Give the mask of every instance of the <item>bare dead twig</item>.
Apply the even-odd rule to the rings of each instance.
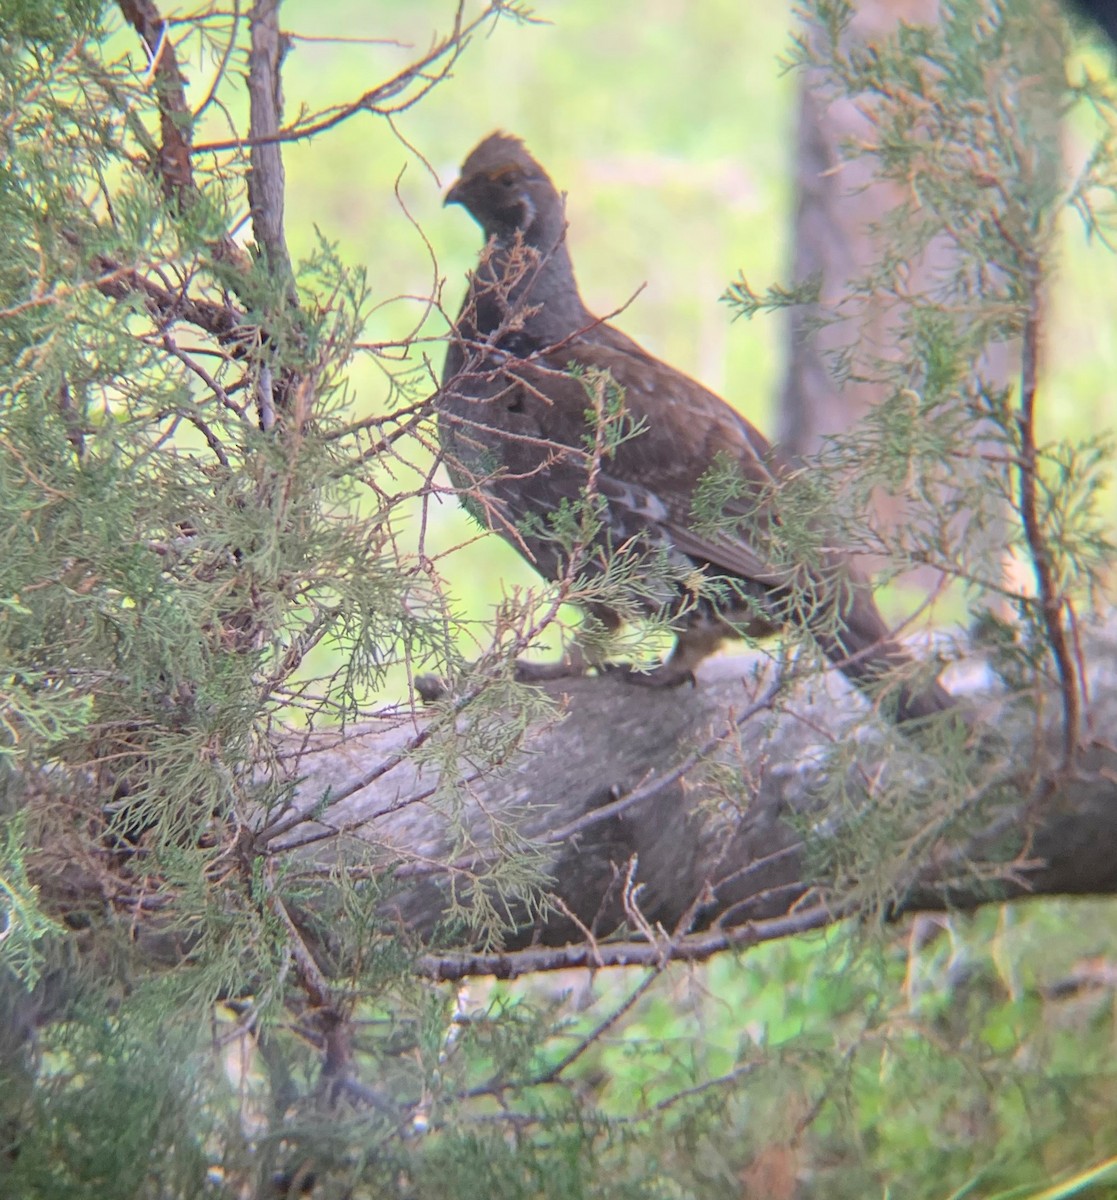
[[[1051,553],[1040,519],[1037,482],[1038,460],[1035,424],[1039,345],[1041,323],[1040,296],[1042,283],[1039,263],[1029,260],[1028,277],[1029,301],[1023,336],[1019,429],[1020,433],[1019,508],[1035,576],[1040,610],[1059,678],[1063,712],[1063,769],[1074,771],[1080,732],[1080,689],[1074,657],[1069,645],[1064,620],[1066,601],[1056,582]]]
[[[643,980],[608,1014],[590,1031],[578,1040],[577,1044],[565,1055],[550,1067],[534,1076],[522,1086],[527,1087],[543,1086],[554,1082],[589,1049],[593,1046],[630,1011],[662,974],[664,966],[658,965],[648,971]],[[503,1089],[499,1080],[495,1079],[460,1095],[459,1099],[471,1099],[482,1095],[499,1093]]]
[[[501,0],[493,0],[476,18],[463,24],[463,5],[459,4],[453,29],[426,54],[357,99],[310,117],[301,117],[285,128],[259,134],[253,132],[248,139],[229,139],[205,143],[195,147],[198,152],[218,152],[300,141],[331,129],[358,113],[367,112],[387,116],[404,111],[412,106],[448,77],[473,33],[488,22],[497,19],[507,7]],[[390,103],[405,92],[417,80],[422,82],[413,94],[394,104]]]
[[[179,347],[170,332],[164,332],[161,339],[163,347],[173,356],[179,360],[190,373],[196,376],[210,389],[221,405],[243,418],[245,411],[233,402],[222,385],[190,354]]]
[[[351,1023],[348,1016],[335,1002],[332,989],[280,896],[273,889],[272,880],[268,879],[265,885],[267,892],[267,906],[277,919],[287,935],[287,946],[294,962],[296,976],[312,1007],[312,1015],[323,1053],[321,1084],[329,1101],[335,1100],[340,1091],[347,1090],[351,1085],[361,1091],[361,1085],[351,1078],[353,1052]]]
[[[211,104],[215,102],[218,90],[226,74],[229,62],[236,43],[237,35],[240,22],[240,5],[239,0],[232,0],[231,24],[227,40],[208,92],[193,114],[195,125]]]
[[[517,951],[484,953],[430,954],[420,957],[417,968],[421,973],[437,980],[451,981],[470,975],[491,975],[500,979],[513,979],[528,973],[577,967],[612,966],[658,967],[663,957],[663,945],[637,941],[598,943],[595,948],[582,944],[553,947],[535,947]],[[701,962],[729,948],[742,948],[825,927],[841,917],[826,905],[818,904],[782,917],[748,923],[729,931],[708,931],[686,936],[671,948],[670,961]]]
[[[312,1004],[319,1009],[333,1009],[333,998],[330,986],[301,935],[282,900],[269,884],[268,906],[285,931],[300,982]]]

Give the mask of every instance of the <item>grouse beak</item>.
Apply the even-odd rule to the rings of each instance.
[[[443,207],[453,204],[462,204],[464,201],[464,192],[461,178],[455,184],[450,187],[445,196],[443,202]]]

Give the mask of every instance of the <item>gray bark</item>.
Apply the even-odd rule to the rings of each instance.
[[[301,745],[288,767],[301,778],[292,808],[260,831],[259,844],[271,853],[393,876],[397,888],[385,907],[411,937],[428,938],[449,911],[448,890],[481,875],[498,839],[521,838],[542,853],[556,903],[542,915],[513,907],[502,953],[431,956],[425,965],[433,974],[503,973],[576,963],[652,961],[665,954],[702,959],[724,946],[786,935],[871,905],[844,869],[826,861],[829,850],[875,830],[900,839],[885,882],[872,895],[890,912],[959,907],[1034,894],[1107,893],[1117,890],[1117,750],[1091,737],[1073,777],[1058,777],[1059,706],[1056,697],[1008,696],[977,666],[962,674],[965,752],[956,747],[944,756],[934,734],[909,735],[867,715],[863,700],[834,675],[773,693],[758,656],[714,660],[694,688],[655,691],[613,677],[573,679],[550,685],[556,712],[500,771],[478,774],[464,765],[447,770],[466,781],[462,808],[445,800],[445,775],[402,752],[429,735],[420,726],[388,732],[366,729]],[[1117,632],[1096,633],[1087,647],[1090,679],[1089,729],[1106,730],[1117,717]],[[839,807],[832,803],[838,776],[845,786]]]

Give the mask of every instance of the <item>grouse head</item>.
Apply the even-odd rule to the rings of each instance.
[[[500,131],[488,136],[473,149],[462,165],[460,177],[445,195],[444,204],[461,204],[480,225],[487,237],[507,245],[519,230],[528,244],[546,252],[552,249],[564,238],[565,222],[562,198],[545,171],[532,157],[519,139]]]

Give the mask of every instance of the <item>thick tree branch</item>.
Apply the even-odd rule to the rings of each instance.
[[[170,41],[168,24],[161,16],[153,0],[118,0],[122,13],[144,42],[158,96],[161,125],[161,142],[158,167],[162,187],[167,198],[182,201],[194,188],[191,152],[193,117],[186,101],[185,82]]]
[[[264,816],[241,811],[233,858],[261,865],[293,930],[293,959],[301,987],[321,1010],[335,1079],[346,1080],[345,1022],[332,1022],[331,980],[354,968],[306,896],[330,894],[339,875],[375,882],[382,920],[422,950],[416,968],[438,980],[485,973],[506,978],[543,970],[704,960],[720,952],[815,930],[848,915],[889,916],[1040,895],[1117,893],[1117,748],[1096,736],[1081,747],[1076,773],[1061,771],[1061,722],[1038,731],[1031,699],[970,689],[962,702],[973,716],[970,755],[923,745],[865,717],[865,701],[836,676],[771,698],[756,675],[765,660],[754,656],[709,662],[696,688],[647,690],[610,676],[548,683],[556,712],[501,769],[487,772],[465,762],[452,769],[437,744],[450,725],[469,717],[469,706],[453,705],[418,723],[301,737],[279,745],[268,775],[286,772],[296,788],[289,809]],[[181,963],[196,948],[175,922],[173,891],[153,898],[104,873],[112,854],[81,857],[51,843],[35,878],[46,911],[62,919],[115,909],[124,921],[139,959],[149,970]],[[486,887],[486,870],[516,843],[534,848],[550,881],[551,903],[507,900],[501,944],[492,949],[492,930],[466,928],[447,941],[447,921],[472,887]],[[1117,624],[1093,633],[1085,648],[1091,676],[1085,729],[1108,730],[1117,726]],[[63,1013],[73,984],[66,970],[49,976],[23,1004],[33,1022]],[[859,877],[874,859],[856,848],[859,837],[882,844],[874,869],[887,875],[884,883]],[[84,958],[107,953],[98,927],[76,935]],[[459,801],[447,802],[444,770]]]
[[[654,964],[665,956],[701,960],[716,952],[817,927],[852,911],[963,908],[1026,895],[1117,892],[1117,749],[1097,739],[1083,749],[1077,773],[1060,772],[1060,729],[1037,736],[1031,699],[977,693],[965,701],[975,714],[964,786],[953,798],[960,752],[920,747],[888,727],[864,726],[863,702],[840,681],[782,697],[778,714],[758,683],[746,686],[758,660],[732,659],[713,664],[696,689],[657,692],[610,678],[578,679],[547,685],[558,706],[555,721],[535,734],[515,760],[493,776],[463,768],[463,783],[474,799],[462,816],[465,837],[439,799],[440,774],[399,751],[415,740],[415,730],[324,735],[288,760],[293,777],[301,777],[297,799],[256,844],[268,855],[293,856],[310,872],[338,862],[396,885],[386,908],[410,937],[429,938],[450,912],[450,889],[482,885],[493,841],[509,833],[550,851],[546,865],[558,903],[544,919],[514,908],[502,953],[429,953],[422,968],[443,979],[471,973],[514,974],[569,965]],[[1092,727],[1107,730],[1117,719],[1117,632],[1109,631],[1090,643]],[[890,831],[888,878],[874,890],[855,876],[868,862],[828,866],[827,854],[882,822]],[[625,884],[626,869],[634,861],[636,892]],[[452,848],[465,843],[476,849],[465,859]],[[895,805],[910,809],[896,824]]]
[[[250,18],[251,46],[249,57],[248,87],[250,103],[250,168],[247,181],[255,238],[271,275],[293,289],[292,267],[286,243],[284,223],[285,179],[281,148],[277,138],[282,107],[280,65],[285,49],[278,25],[279,0],[259,0],[253,7]]]

